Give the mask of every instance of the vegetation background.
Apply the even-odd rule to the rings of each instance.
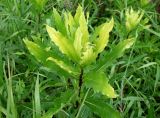
[[[137,39],[133,47],[124,54],[124,56],[118,59],[110,66],[105,70],[110,82],[119,96],[114,99],[108,99],[101,97],[104,100],[113,108],[120,112],[123,118],[160,118],[160,40],[160,0],[0,0],[0,118],[8,117],[9,118],[38,118],[42,117],[48,109],[52,107],[55,103],[63,107],[59,109],[54,108],[58,111],[54,113],[52,108],[48,115],[48,116],[60,118],[67,117],[74,117],[78,110],[79,109],[72,109],[67,105],[71,103],[65,102],[67,96],[62,96],[59,94],[64,92],[64,84],[66,84],[64,78],[55,75],[55,74],[44,69],[28,51],[22,40],[26,37],[33,39],[38,36],[37,42],[42,42],[46,45],[49,45],[49,38],[45,28],[45,23],[54,26],[53,11],[53,7],[57,9],[60,14],[65,10],[67,10],[74,14],[78,4],[81,4],[85,11],[90,11],[89,27],[92,29],[95,26],[97,26],[105,21],[105,18],[109,18],[113,17],[115,21],[115,25],[108,45],[110,47],[115,44],[121,39],[126,36],[126,32],[122,26],[125,25],[125,10],[132,7],[135,10],[140,10],[144,12],[143,19],[147,18],[150,27],[146,28],[139,24],[141,31],[132,32],[137,35]],[[97,113],[91,113],[87,107],[86,109],[81,109],[81,113],[79,117],[85,118],[89,117],[94,118],[98,118]]]

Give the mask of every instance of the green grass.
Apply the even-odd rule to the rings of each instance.
[[[112,107],[121,113],[122,117],[127,118],[160,118],[160,93],[159,95],[160,86],[160,15],[157,11],[158,4],[160,4],[159,0],[152,2],[145,6],[142,6],[139,1],[135,0],[58,0],[49,0],[40,8],[35,5],[29,0],[1,0],[0,3],[0,118],[41,118],[51,118],[53,114],[57,118],[75,117],[80,118],[98,118],[98,114],[94,110],[94,115],[89,107],[87,107],[84,103],[92,104],[87,101],[90,99],[87,94],[93,95],[94,99],[91,101],[103,100],[102,104],[107,103],[108,108]],[[94,94],[93,90],[85,91],[82,95],[81,105],[77,107],[73,99],[77,99],[73,90],[70,90],[70,84],[75,82],[75,81],[60,75],[58,76],[38,63],[36,59],[31,55],[29,53],[22,40],[27,37],[37,43],[45,47],[50,46],[50,41],[45,28],[45,23],[51,26],[55,26],[52,12],[54,7],[61,13],[65,10],[67,10],[74,14],[78,4],[81,4],[85,10],[90,12],[89,27],[91,32],[94,26],[97,26],[105,21],[106,18],[110,18],[113,16],[115,23],[113,31],[112,31],[108,47],[105,49],[108,51],[120,41],[128,37],[128,35],[125,29],[125,9],[132,7],[136,10],[142,10],[144,13],[143,19],[147,18],[150,22],[146,23],[151,26],[147,29],[142,22],[138,25],[138,27],[130,33],[130,36],[136,36],[137,38],[135,43],[130,50],[127,51],[123,56],[112,63],[109,63],[105,71],[110,83],[114,88],[116,92],[119,96],[114,99],[110,99],[98,94]],[[56,52],[57,49],[53,46],[50,48],[54,48]],[[33,37],[40,37],[36,39]]]

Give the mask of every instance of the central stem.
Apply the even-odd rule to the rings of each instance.
[[[80,97],[81,93],[81,89],[83,82],[83,68],[81,68],[81,71],[79,77],[78,86],[77,84],[78,90],[78,97],[77,95],[78,99],[76,102],[76,108],[79,108],[81,99],[80,100],[81,96]]]
[[[83,69],[81,67],[81,72],[79,78],[79,89],[78,94],[80,98],[81,89],[83,82]]]

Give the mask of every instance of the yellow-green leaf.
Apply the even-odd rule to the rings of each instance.
[[[80,64],[84,66],[85,65],[87,65],[91,63],[96,59],[96,55],[93,50],[94,46],[95,45],[91,45],[88,41],[88,45],[87,43],[86,47],[82,53]]]
[[[65,25],[67,32],[68,38],[69,36],[72,40],[72,42],[75,37],[74,36],[76,31],[76,27],[74,19],[71,13],[70,12],[68,13],[65,12],[64,15],[64,19]]]
[[[75,61],[78,61],[79,60],[77,54],[73,45],[72,42],[65,37],[59,32],[57,31],[53,28],[49,26],[46,26],[47,31],[51,39],[55,44],[56,45],[58,46],[60,51],[64,54],[65,54],[70,58]]]
[[[76,11],[76,13],[74,19],[76,23],[77,26],[79,26],[82,33],[82,46],[85,46],[88,41],[89,36],[87,23],[83,10],[81,6],[79,5]]]
[[[96,48],[95,49],[97,54],[103,51],[109,40],[109,34],[113,27],[114,23],[113,17],[109,23],[107,22],[102,25],[100,30],[99,31],[99,38],[96,40],[95,45],[96,43]]]
[[[63,59],[61,59],[61,57],[56,54],[56,52],[51,51],[47,49],[47,50],[43,48],[45,47],[41,47],[35,43],[26,39],[25,41],[24,39],[24,42],[26,45],[29,51],[38,61],[42,63],[45,68],[46,69],[53,72],[57,74],[63,74],[64,76],[73,75],[73,72],[72,74],[65,70],[55,63],[52,62],[54,61],[50,61],[48,60],[47,62],[47,58],[49,57],[52,57],[58,60],[60,60],[60,59],[67,65],[71,66],[71,62],[70,64],[67,60]],[[78,72],[77,68],[76,70],[75,68],[74,71]]]
[[[67,33],[64,22],[59,14],[55,8],[53,8],[53,14],[54,20],[56,27],[58,30],[59,31],[64,35],[67,35]]]
[[[59,67],[71,74],[78,75],[79,73],[75,71],[76,70],[72,67],[66,64],[61,60],[55,59],[57,58],[49,57],[48,56],[47,61],[51,61],[58,65]]]
[[[77,9],[76,8],[76,13],[74,17],[75,22],[78,24],[79,24],[79,19],[81,15],[83,12],[83,10],[81,6],[79,5]]]
[[[122,41],[115,46],[113,48],[111,51],[106,53],[103,57],[104,58],[99,59],[99,61],[98,61],[96,66],[98,66],[94,69],[95,71],[104,69],[113,63],[113,61],[117,60],[115,59],[121,57],[126,49],[130,48],[134,43],[135,42],[135,38],[129,38],[131,39],[127,39]]]
[[[82,44],[81,45],[82,41],[81,43],[82,39],[82,34],[80,28],[78,28],[75,34],[74,47],[76,51],[76,53],[77,53],[80,58],[81,56]]]
[[[88,28],[86,20],[84,15],[82,12],[82,16],[81,14],[79,21],[79,25],[82,33],[82,45],[85,46],[88,41],[89,33],[88,32]]]
[[[36,57],[36,59],[40,62],[44,63],[46,60],[48,56],[48,52],[47,54],[46,51],[40,47],[40,46],[33,42],[26,39],[25,38],[24,42],[26,45],[31,54]]]

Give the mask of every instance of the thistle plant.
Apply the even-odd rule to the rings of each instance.
[[[135,28],[140,22],[143,16],[143,12],[139,11],[134,11],[132,7],[129,9],[127,9],[125,14],[126,16],[126,28],[128,32],[129,32]]]
[[[84,105],[86,97],[89,93],[85,90],[88,88],[96,93],[100,93],[105,96],[109,98],[115,98],[118,96],[115,92],[113,88],[109,83],[109,80],[106,75],[105,69],[112,64],[114,60],[122,55],[125,49],[129,48],[133,44],[135,40],[134,38],[126,39],[120,42],[109,51],[104,53],[103,56],[99,56],[105,49],[108,43],[109,39],[110,32],[112,31],[114,24],[114,19],[112,18],[99,26],[95,28],[93,32],[89,32],[88,26],[88,22],[89,14],[85,15],[81,6],[79,5],[74,16],[69,12],[65,12],[61,15],[53,8],[53,13],[55,25],[55,28],[50,26],[46,25],[46,29],[52,42],[51,46],[46,48],[34,42],[27,40],[29,39],[23,39],[30,52],[42,65],[52,71],[57,75],[65,77],[66,79],[70,78],[72,80],[73,87],[77,97],[80,104]],[[130,31],[141,19],[142,15],[139,18],[139,12],[134,12],[131,8],[131,11],[127,11],[127,26]],[[92,105],[87,102],[86,105],[92,109],[94,109],[94,104],[99,105],[95,101],[90,99],[90,103],[92,100]],[[116,112],[112,112],[111,118],[115,116],[120,117]],[[56,52],[52,45],[58,47],[59,53]],[[100,109],[99,116],[105,117],[103,113],[102,114]],[[77,118],[82,107],[80,109],[76,116]],[[84,93],[86,92],[85,97],[80,93]],[[131,19],[137,22],[130,21],[128,21]],[[108,110],[106,113],[110,114]],[[84,97],[83,101],[80,100]],[[61,104],[59,108],[62,108]],[[135,19],[132,18],[134,16]]]

